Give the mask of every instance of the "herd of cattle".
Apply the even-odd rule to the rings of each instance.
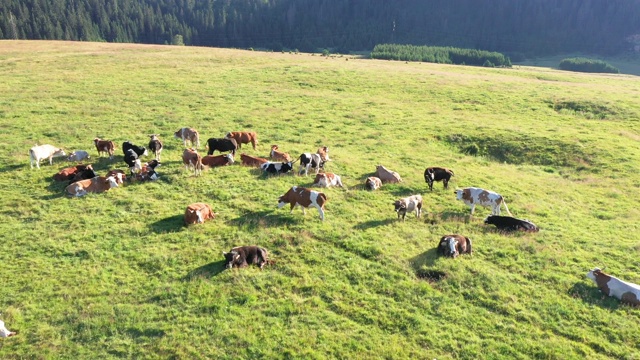
[[[123,158],[129,170],[128,176],[123,170],[111,170],[104,176],[97,175],[91,165],[79,164],[62,170],[53,176],[54,180],[70,182],[64,191],[70,196],[81,196],[91,193],[100,193],[123,184],[128,179],[134,181],[152,181],[158,179],[156,169],[160,164],[160,157],[163,147],[158,134],[152,134],[147,148],[155,155],[155,159],[142,165],[141,157],[149,155],[147,149],[127,141],[122,144]],[[174,133],[174,137],[183,141],[184,149],[182,158],[186,171],[193,171],[197,177],[207,167],[233,165],[236,152],[244,144],[251,144],[255,151],[258,141],[257,134],[253,132],[229,132],[222,138],[211,138],[207,140],[207,155],[203,157],[197,151],[200,145],[199,132],[191,128],[182,128]],[[335,186],[344,187],[340,175],[324,171],[325,164],[330,161],[328,147],[320,147],[316,153],[303,153],[296,160],[272,144],[269,159],[244,154],[240,155],[242,165],[259,168],[266,174],[282,174],[293,172],[295,162],[299,162],[298,175],[307,175],[313,170],[315,174],[314,186],[327,188]],[[477,205],[491,208],[491,214],[483,222],[495,226],[502,231],[538,232],[538,227],[530,221],[513,217],[502,195],[482,188],[469,187],[455,190],[456,199],[466,203],[472,216]],[[611,277],[596,267],[586,275],[598,285],[602,292],[628,303],[640,305],[640,286]],[[327,197],[324,193],[295,185],[278,198],[278,209],[289,204],[291,213],[299,205],[304,213],[306,208],[314,207],[318,210],[320,219],[324,220]],[[262,269],[265,264],[271,263],[266,249],[256,246],[242,246],[223,253],[226,268],[243,267],[254,263]],[[42,160],[48,159],[51,165],[53,158],[66,156],[68,161],[80,162],[91,158],[87,151],[78,150],[68,155],[62,149],[49,145],[37,145],[29,150],[31,169],[35,164],[38,169]],[[460,254],[472,254],[472,240],[458,233],[441,236],[437,249],[438,255],[455,258]],[[399,173],[377,164],[374,176],[366,177],[364,188],[372,191],[379,189],[386,183],[400,183],[402,179]],[[417,219],[421,217],[423,200],[421,195],[417,194],[396,200],[393,204],[398,218],[404,221],[407,213],[415,213]],[[185,209],[184,221],[187,225],[205,222],[216,215],[208,204],[194,202]],[[445,190],[454,172],[448,168],[430,167],[424,171],[424,178],[431,192],[435,182],[442,182]],[[116,149],[113,141],[94,138],[94,144],[99,156],[106,155],[112,160]],[[509,216],[500,216],[502,205]],[[215,151],[228,154],[214,155]]]

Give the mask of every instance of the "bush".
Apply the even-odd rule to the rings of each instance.
[[[575,58],[568,58],[564,59],[560,62],[559,67],[562,70],[593,73],[620,73],[619,69],[603,61],[599,60],[584,58],[577,57]]]
[[[173,36],[172,41],[172,45],[183,46],[185,45],[183,40],[183,36],[178,34],[177,34]]]

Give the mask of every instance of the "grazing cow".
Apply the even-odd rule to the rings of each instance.
[[[109,140],[103,140],[99,138],[95,138],[94,141],[95,146],[97,150],[99,156],[101,156],[103,152],[108,154],[110,159],[113,159],[113,157],[115,149],[115,144],[113,141]]]
[[[215,215],[209,205],[204,203],[193,203],[187,206],[185,211],[184,218],[185,225],[203,223],[209,219],[215,218]]]
[[[382,165],[377,165],[376,168],[375,176],[379,178],[383,183],[397,183],[402,182],[400,175],[396,172],[387,169]]]
[[[129,149],[125,151],[124,156],[124,161],[128,166],[132,175],[140,171],[142,168],[141,162],[136,152],[132,149]]]
[[[75,162],[84,160],[89,159],[90,159],[90,156],[88,152],[83,150],[78,150],[73,152],[67,157],[67,161],[75,161]]]
[[[195,176],[200,176],[204,168],[201,155],[197,153],[197,152],[194,148],[184,149],[182,158],[185,165],[185,170],[188,171],[192,168]]]
[[[116,182],[120,185],[122,185],[126,179],[126,175],[124,171],[119,169],[115,169],[107,172],[108,173],[104,176],[108,178],[108,177],[115,176],[116,180]]]
[[[223,252],[223,256],[225,257],[225,269],[231,269],[234,267],[246,267],[251,264],[254,264],[262,270],[265,264],[272,262],[268,258],[268,251],[264,248],[256,246],[242,246],[240,247],[235,247],[229,252]]]
[[[127,154],[128,150],[130,150],[134,151],[137,157],[138,158],[149,155],[148,154],[147,149],[144,147],[135,145],[129,141],[125,141],[122,145],[123,154]]]
[[[40,168],[39,164],[41,160],[45,159],[49,159],[50,165],[52,165],[52,161],[53,157],[59,157],[66,156],[66,154],[63,150],[48,144],[40,145],[41,146],[36,145],[29,150],[30,162],[31,169],[35,163],[38,169]]]
[[[471,215],[473,215],[476,205],[479,205],[492,208],[492,215],[500,215],[500,210],[501,204],[504,204],[506,210],[509,215],[512,215],[509,210],[502,196],[492,191],[474,187],[469,187],[467,188],[455,190],[457,200],[462,200],[465,204],[471,208]]]
[[[436,181],[443,181],[444,189],[448,189],[448,183],[450,179],[454,174],[452,170],[446,168],[436,167],[430,167],[425,170],[424,175],[425,182],[428,184],[430,190],[432,191],[433,183]]]
[[[623,281],[617,278],[604,273],[600,268],[595,268],[588,272],[586,276],[595,282],[601,292],[609,296],[612,296],[626,303],[633,305],[640,306],[640,285]]]
[[[246,144],[251,143],[254,150],[255,150],[258,142],[257,135],[255,132],[230,132],[226,134],[226,138],[231,138],[235,139],[238,145],[238,149],[240,149],[242,144]]]
[[[271,147],[270,158],[277,161],[286,162],[291,162],[291,157],[288,153],[282,152],[277,149],[279,149],[278,145],[272,145]]]
[[[401,215],[404,222],[406,213],[416,211],[416,217],[419,218],[421,214],[422,204],[423,206],[423,200],[421,195],[413,195],[408,197],[397,200],[393,203],[398,216],[399,219]]]
[[[333,173],[320,173],[316,175],[314,182],[314,186],[323,187],[329,188],[327,187],[335,186],[344,187],[341,181],[341,177]]]
[[[202,164],[206,166],[212,167],[216,167],[230,165],[234,163],[234,159],[232,154],[227,154],[223,155],[218,155],[214,156],[210,155],[204,156],[202,159]]]
[[[254,167],[261,167],[261,165],[269,162],[269,160],[267,159],[252,156],[242,153],[241,156],[241,161],[242,165],[244,165]]]
[[[467,237],[461,235],[455,234],[450,235],[446,235],[441,238],[437,250],[437,254],[443,256],[450,257],[454,258],[461,254],[472,254],[472,245],[471,240]]]
[[[119,187],[115,176],[107,177],[97,176],[90,179],[81,180],[77,182],[66,187],[66,191],[69,196],[74,196],[78,197],[83,196],[89,193],[101,193],[106,191],[112,188]]]
[[[194,145],[196,149],[200,147],[199,139],[199,135],[198,131],[192,128],[185,127],[180,129],[174,133],[174,137],[182,140],[185,147],[187,146],[187,141],[190,141],[192,148]]]
[[[273,162],[268,162],[261,164],[260,167],[264,172],[271,174],[283,174],[288,172],[292,170],[293,166],[291,162],[286,163],[284,162],[279,163]]]
[[[97,176],[97,175],[90,164],[83,170],[81,170],[75,173],[74,176],[69,179],[69,185],[77,182],[82,180],[91,179]]]
[[[226,152],[231,151],[234,156],[238,148],[238,144],[235,139],[231,138],[209,138],[207,141],[208,155],[213,155],[216,150],[220,152]]]
[[[149,149],[154,155],[156,160],[160,161],[160,154],[163,148],[163,144],[162,143],[158,137],[160,135],[156,134],[152,134],[154,135],[148,135],[150,136],[150,140],[148,145]]]
[[[319,154],[302,153],[299,158],[300,163],[298,173],[300,176],[304,172],[305,176],[307,176],[310,169],[315,169],[315,174],[318,174],[320,169],[324,167],[324,162]]]
[[[88,167],[91,167],[91,165],[82,165],[81,164],[63,169],[53,176],[53,180],[61,182],[62,181],[67,181],[73,178],[76,174],[77,173],[84,170]]]
[[[365,182],[365,187],[370,190],[374,190],[379,189],[382,185],[382,183],[380,179],[376,177],[368,177]]]
[[[324,208],[327,198],[325,194],[320,192],[315,191],[301,187],[293,186],[283,195],[279,197],[279,201],[278,208],[281,208],[287,204],[290,204],[291,209],[290,213],[292,213],[296,205],[302,206],[303,214],[306,214],[305,209],[311,206],[316,207],[319,212],[320,219],[324,221]]]
[[[514,231],[521,230],[527,232],[538,232],[539,228],[535,224],[530,221],[526,219],[518,219],[513,217],[494,215],[490,215],[484,220],[484,224],[491,224],[496,226],[499,230],[508,231]]]
[[[0,338],[5,338],[17,335],[17,332],[13,331],[9,331],[5,326],[5,325],[4,321],[0,320]]]
[[[328,147],[324,146],[322,147],[321,147],[317,150],[317,154],[320,155],[322,161],[325,162],[331,161],[331,159],[329,157],[329,151]]]

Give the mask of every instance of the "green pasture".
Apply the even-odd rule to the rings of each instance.
[[[0,359],[435,359],[640,359],[640,310],[603,296],[584,274],[596,266],[624,280],[640,283],[640,212],[636,196],[640,193],[640,78],[629,75],[593,75],[529,67],[501,69],[208,48],[43,41],[0,41],[0,318],[19,336],[0,340]],[[328,145],[332,160],[325,170],[341,175],[347,189],[329,188],[325,222],[320,221],[316,210],[277,209],[277,198],[293,185],[310,186],[313,176],[265,176],[240,164],[207,170],[200,178],[185,172],[181,162],[182,143],[171,135],[186,125],[200,130],[202,147],[209,137],[222,137],[228,131],[256,130],[260,142],[257,150],[242,146],[247,155],[267,156],[272,143],[294,156]],[[37,143],[90,151],[97,172],[124,167],[120,145],[125,139],[144,146],[155,132],[165,144],[158,182],[133,184],[73,200],[63,195],[65,184],[52,182],[52,175],[69,164],[61,159],[31,170],[27,150]],[[538,234],[502,234],[482,224],[490,209],[477,208],[473,217],[452,191],[469,185],[502,193],[514,216],[529,219],[542,228]],[[262,271],[256,268],[223,270],[222,252],[240,244],[266,246],[276,263]],[[459,233],[472,238],[475,254],[451,260],[436,257],[435,247],[441,235]],[[392,201],[413,194],[424,196],[424,218],[397,221]],[[219,215],[214,221],[186,228],[181,223],[187,204],[206,201]],[[372,192],[363,189],[364,178],[372,175],[378,163],[400,173],[404,181]],[[422,175],[427,166],[445,166],[456,172],[447,190],[438,182],[430,193]],[[116,159],[99,158],[91,140],[97,136],[117,143]]]

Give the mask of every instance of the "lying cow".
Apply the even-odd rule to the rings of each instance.
[[[379,178],[383,183],[397,183],[402,182],[400,175],[396,172],[387,169],[382,165],[377,165],[376,168],[375,176]]]
[[[203,172],[204,168],[202,161],[202,158],[193,147],[189,149],[185,149],[182,156],[183,162],[185,166],[185,170],[188,171],[191,169],[194,171],[194,176],[198,176]]]
[[[288,172],[292,170],[293,166],[291,162],[286,163],[284,162],[277,163],[275,162],[267,162],[260,165],[260,167],[263,172],[270,174],[283,174]]]
[[[88,152],[83,150],[77,150],[73,152],[67,157],[67,161],[74,162],[82,161],[88,159],[90,159],[90,156]]]
[[[202,159],[202,164],[206,166],[212,167],[216,167],[230,165],[234,163],[234,159],[232,154],[227,154],[223,155],[218,155],[214,156],[210,155],[204,156]]]
[[[97,176],[91,165],[87,165],[86,168],[75,173],[74,176],[69,179],[69,185],[77,182],[82,180],[91,179]]]
[[[80,164],[75,166],[62,169],[58,173],[53,176],[53,180],[61,182],[63,181],[67,181],[73,178],[76,174],[77,173],[84,170],[88,167],[91,167],[91,165],[84,165]]]
[[[115,144],[113,141],[109,140],[103,140],[99,138],[95,138],[94,141],[95,146],[97,150],[99,158],[104,152],[108,154],[110,159],[113,159],[113,157],[115,149]]]
[[[66,156],[66,154],[63,150],[48,144],[40,145],[40,146],[36,145],[29,150],[30,162],[31,169],[33,168],[34,162],[39,170],[40,167],[39,164],[42,159],[48,159],[51,166],[53,157],[59,157]]]
[[[495,225],[499,230],[508,231],[517,231],[519,230],[527,232],[538,232],[539,228],[535,224],[530,221],[526,219],[518,219],[513,217],[494,215],[490,215],[484,220],[484,224],[488,224]]]
[[[208,138],[206,146],[208,149],[207,155],[213,155],[216,150],[220,152],[226,152],[230,151],[235,156],[236,151],[238,148],[238,144],[235,139],[231,138]]]
[[[460,235],[454,234],[452,235],[446,235],[441,238],[439,244],[437,248],[437,254],[442,256],[454,258],[461,254],[472,254],[472,245],[471,240],[467,237]]]
[[[193,203],[187,206],[185,211],[184,218],[185,225],[203,223],[209,219],[215,218],[215,215],[209,205],[204,203]]]
[[[122,185],[126,179],[126,175],[124,171],[119,169],[114,169],[109,171],[108,171],[105,177],[109,178],[107,177],[115,176],[116,180],[116,182],[120,185]]]
[[[380,179],[376,177],[368,177],[365,182],[365,187],[369,190],[375,190],[379,189],[382,185],[382,183]]]
[[[95,178],[82,180],[75,183],[67,186],[65,190],[69,196],[74,196],[78,197],[83,196],[89,193],[101,193],[107,191],[112,188],[119,187],[115,176],[108,177],[96,176]]]
[[[408,197],[397,200],[393,203],[398,216],[399,219],[401,215],[404,222],[406,213],[416,211],[416,217],[420,218],[423,201],[421,195],[413,195]]]
[[[226,138],[234,138],[237,143],[239,150],[242,144],[246,144],[251,143],[254,150],[255,150],[258,142],[257,135],[255,132],[230,132],[226,134]]]
[[[298,173],[300,176],[304,172],[305,176],[307,176],[310,169],[315,169],[315,174],[318,174],[320,169],[324,167],[324,162],[319,154],[302,153],[299,158],[300,163]]]
[[[606,274],[598,268],[595,268],[588,272],[586,276],[595,282],[601,292],[609,296],[612,296],[626,303],[638,306],[640,305],[640,285],[623,281],[615,277]]]
[[[454,174],[452,170],[444,168],[438,167],[430,167],[425,170],[424,175],[425,182],[428,184],[430,190],[432,191],[434,181],[443,181],[444,189],[448,189],[448,183],[450,179]]]
[[[185,147],[187,146],[187,141],[189,141],[192,147],[199,148],[200,145],[199,140],[199,134],[197,130],[190,128],[185,127],[180,129],[174,133],[174,137],[178,139],[182,140]]]
[[[155,160],[161,161],[160,160],[160,154],[163,149],[163,145],[158,136],[160,136],[157,134],[151,134],[153,135],[148,135],[150,136],[150,140],[148,146],[150,151],[154,154]]]
[[[254,167],[261,167],[261,165],[269,162],[269,160],[267,159],[252,156],[242,153],[241,156],[241,161],[242,165],[244,165]]]
[[[329,188],[327,187],[335,186],[344,187],[341,181],[341,177],[333,173],[320,173],[316,175],[313,186]]]
[[[15,331],[9,331],[5,326],[5,325],[4,321],[0,320],[0,338],[5,338],[17,335],[17,332]]]
[[[457,200],[462,200],[465,204],[471,208],[471,215],[473,215],[476,205],[480,205],[484,207],[491,207],[492,211],[492,215],[500,215],[501,204],[503,204],[508,214],[512,216],[502,196],[492,191],[474,187],[469,187],[467,188],[455,190]]]
[[[268,251],[264,248],[256,246],[243,246],[239,247],[235,247],[229,252],[223,252],[223,256],[225,257],[225,268],[230,269],[234,267],[240,268],[245,267],[251,264],[254,264],[262,270],[265,265],[271,262],[268,258]]]
[[[302,206],[303,214],[306,214],[305,209],[311,206],[318,208],[320,219],[324,221],[324,208],[327,198],[325,194],[320,192],[315,191],[301,187],[293,186],[283,195],[279,197],[279,201],[278,208],[281,208],[287,204],[290,204],[291,214],[296,205]]]
[[[287,162],[291,162],[291,156],[287,153],[280,151],[278,145],[272,145],[271,147],[270,158],[276,161]]]

